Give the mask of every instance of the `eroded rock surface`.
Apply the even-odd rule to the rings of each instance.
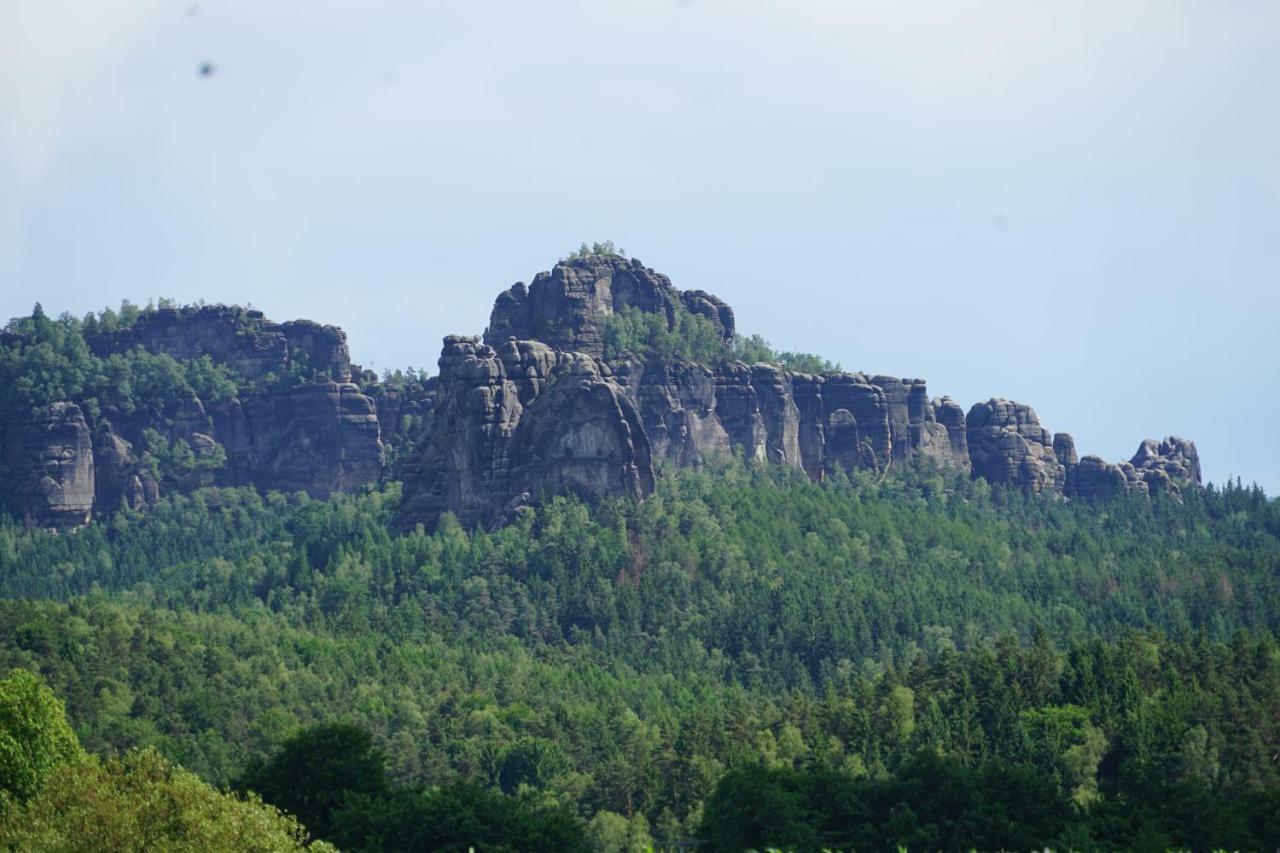
[[[540,494],[573,492],[589,499],[618,496],[642,497],[652,491],[654,475],[649,441],[634,404],[603,363],[583,353],[557,351],[540,342],[510,340],[495,348],[470,337],[446,337],[428,441],[417,459],[407,468],[403,520],[433,526],[444,512],[453,512],[464,525],[492,524],[517,514],[528,500]]]
[[[271,374],[281,376],[293,370],[314,370],[338,379],[349,380],[351,367],[345,333],[339,328],[302,320],[279,324],[266,319],[260,311],[233,306],[218,305],[160,309],[142,314],[133,325],[123,329],[89,336],[89,345],[96,355],[105,356],[139,347],[156,354],[166,354],[178,360],[195,359],[208,355],[214,362],[230,367],[247,380],[259,380]]]
[[[884,473],[917,457],[1010,487],[1094,500],[1129,492],[1176,495],[1201,481],[1195,444],[1177,437],[1144,441],[1130,462],[1110,463],[1095,456],[1078,457],[1071,435],[1050,433],[1029,405],[994,398],[965,410],[949,397],[930,398],[924,380],[850,372],[815,375],[727,359],[715,364],[635,354],[604,361],[604,321],[628,308],[660,315],[673,330],[684,311],[706,318],[726,343],[734,334],[734,311],[706,291],[681,291],[640,261],[596,255],[565,262],[498,295],[484,338],[449,336],[439,360],[439,376],[412,386],[389,386],[351,363],[342,329],[303,320],[275,324],[253,309],[213,306],[148,311],[127,329],[86,335],[92,350],[102,357],[138,347],[182,360],[206,357],[237,372],[240,388],[234,396],[202,400],[193,393],[127,410],[78,406],[73,399],[0,424],[0,500],[9,511],[44,526],[71,527],[120,508],[142,508],[164,492],[230,484],[324,495],[357,489],[389,476],[405,481],[401,525],[435,525],[449,511],[468,526],[497,524],[515,517],[539,494],[572,492],[590,499],[650,494],[658,472],[730,455],[801,470],[815,482],[842,470]],[[22,345],[21,336],[3,331],[0,346]],[[396,449],[388,471],[387,447]]]
[[[607,317],[628,307],[664,316],[670,328],[675,328],[679,308],[707,318],[727,342],[735,333],[733,312],[723,301],[702,291],[679,292],[667,278],[634,259],[597,255],[558,263],[551,271],[538,273],[530,284],[518,283],[497,297],[483,341],[491,346],[499,346],[509,339],[538,340],[558,350],[581,352],[598,358],[604,355],[603,324]]]
[[[9,504],[22,517],[39,526],[66,528],[81,526],[90,520],[94,503],[95,475],[92,434],[80,407],[71,402],[56,402],[25,418],[17,418],[5,425],[3,445],[6,482],[0,483],[0,488],[9,493]]]
[[[204,400],[189,392],[167,402],[142,399],[123,412],[111,405],[85,408],[72,401],[56,402],[30,417],[11,415],[0,426],[3,466],[0,476],[0,504],[11,513],[45,526],[67,528],[125,507],[137,509],[155,501],[164,491],[187,491],[204,486],[253,485],[263,490],[304,491],[318,497],[375,483],[383,474],[384,448],[376,403],[347,379],[360,371],[350,363],[345,335],[340,329],[304,320],[278,324],[253,311],[223,305],[147,311],[131,327],[106,333],[91,332],[85,336],[93,352],[103,358],[137,348],[183,360],[206,357],[237,372],[238,394],[221,400]],[[22,346],[22,336],[6,333],[4,346]]]

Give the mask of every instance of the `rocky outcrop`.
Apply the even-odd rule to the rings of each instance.
[[[733,314],[721,301],[701,291],[682,292],[638,261],[591,255],[562,264],[498,296],[483,341],[461,337],[446,338],[437,390],[418,410],[426,412],[422,452],[406,464],[402,523],[433,525],[448,511],[468,525],[500,523],[539,492],[572,491],[588,497],[647,494],[658,471],[730,456],[798,468],[816,481],[840,471],[865,470],[882,473],[919,457],[1009,487],[1090,499],[1131,490],[1176,492],[1180,484],[1199,482],[1194,448],[1175,439],[1145,443],[1131,464],[1109,465],[1094,457],[1078,458],[1070,435],[1050,433],[1030,406],[995,398],[965,411],[949,397],[930,399],[924,380],[846,372],[817,375],[789,372],[775,365],[735,363],[704,364],[677,358],[624,356],[604,362],[603,325],[611,314],[629,307],[663,316],[671,329],[681,308],[712,320],[727,339],[733,332]],[[572,385],[560,384],[564,375],[576,376]]]
[[[557,351],[540,342],[510,340],[495,348],[470,337],[446,337],[427,445],[407,469],[402,522],[434,525],[444,512],[453,512],[464,525],[493,524],[521,511],[525,503],[540,494],[572,492],[593,499],[615,496],[643,497],[655,486],[650,445],[636,407],[605,364],[583,353]]]
[[[734,312],[705,291],[682,291],[637,260],[592,254],[562,263],[497,297],[484,338],[446,337],[438,377],[387,387],[351,363],[343,331],[305,320],[276,324],[252,309],[211,306],[146,311],[126,328],[86,332],[92,351],[103,357],[137,348],[186,360],[206,357],[235,371],[237,393],[203,400],[194,393],[83,409],[73,399],[0,423],[0,501],[12,512],[44,526],[69,527],[120,508],[141,508],[166,491],[233,485],[325,495],[359,488],[387,476],[387,447],[393,450],[392,476],[405,481],[400,524],[433,526],[448,512],[470,527],[510,520],[542,493],[575,493],[589,499],[650,494],[658,472],[728,456],[796,468],[815,481],[845,471],[885,472],[921,458],[1005,486],[1093,501],[1128,493],[1178,495],[1202,476],[1194,444],[1178,437],[1144,441],[1129,462],[1109,463],[1096,456],[1078,457],[1071,435],[1051,433],[1026,404],[992,398],[965,411],[950,397],[930,398],[924,380],[839,371],[816,375],[731,360],[705,364],[678,358],[622,354],[605,361],[604,332],[608,317],[629,308],[660,316],[676,332],[691,313],[707,320],[726,343],[734,334]],[[22,346],[22,333],[3,331],[0,346]]]
[[[155,354],[166,354],[178,360],[188,360],[208,356],[215,362],[229,367],[246,380],[256,381],[271,375],[282,376],[291,372],[319,373],[341,381],[351,379],[351,366],[345,333],[339,328],[302,320],[278,324],[266,319],[260,311],[233,306],[167,307],[144,312],[128,327],[114,331],[89,333],[87,339],[94,354],[102,357],[140,347]]]
[[[603,323],[607,317],[628,307],[664,316],[669,328],[676,328],[678,311],[686,311],[708,318],[724,340],[731,340],[735,331],[733,312],[723,301],[702,291],[679,292],[666,277],[644,266],[641,261],[608,255],[591,255],[559,263],[549,272],[538,273],[529,285],[518,283],[497,297],[483,341],[494,348],[510,339],[538,340],[558,350],[581,352],[598,358],[604,355]]]
[[[658,469],[700,465],[712,458],[734,456],[801,469],[817,480],[839,470],[868,469],[880,472],[918,455],[968,471],[964,412],[950,399],[930,401],[923,381],[845,373],[817,376],[790,373],[774,365],[727,362],[715,368],[679,359],[625,360],[612,365],[579,353],[566,353],[537,342],[509,341],[496,349],[470,338],[449,337],[440,360],[439,392],[433,404],[427,447],[407,471],[402,523],[434,525],[444,512],[452,511],[466,524],[494,524],[538,491],[572,491],[589,496],[649,493]],[[598,455],[606,464],[587,466],[596,473],[568,476],[560,471],[562,454],[527,448],[543,446],[586,414],[594,411],[606,434],[620,436]],[[571,365],[598,387],[594,401],[568,406],[545,388]],[[568,455],[582,466],[582,453]],[[542,436],[537,442],[522,435]]]
[[[1166,476],[1172,483],[1201,483],[1200,461],[1194,442],[1177,436],[1171,436],[1158,443],[1153,439],[1144,440],[1130,462],[1138,475],[1149,483],[1162,482]]]
[[[1030,406],[1002,399],[993,399],[984,403],[974,404],[967,416],[967,439],[973,474],[994,483],[1018,486],[1033,491],[1063,491],[1067,473],[1055,454],[1050,431],[1042,427],[1034,410]]]
[[[338,328],[301,320],[277,325],[253,310],[220,306],[146,311],[126,328],[106,332],[92,328],[85,334],[92,351],[101,358],[139,348],[183,361],[207,357],[236,371],[238,390],[234,396],[205,401],[190,391],[163,399],[132,400],[123,408],[109,401],[98,407],[81,408],[74,400],[54,404],[33,419],[11,416],[0,423],[0,504],[16,515],[49,527],[73,527],[120,508],[141,508],[166,491],[186,491],[205,486],[255,486],[263,490],[304,491],[318,498],[377,482],[383,474],[382,426],[375,401],[346,379],[361,372],[350,363],[345,334]],[[23,346],[23,336],[6,332],[4,346]],[[415,408],[413,401],[397,408]]]
[[[1109,463],[1097,456],[1085,456],[1073,471],[1069,468],[1069,484],[1065,494],[1086,499],[1107,499],[1126,492],[1134,492],[1147,495],[1164,494],[1177,498],[1183,488],[1201,484],[1200,464],[1194,443],[1179,437],[1169,437],[1160,442],[1150,439],[1144,440],[1130,462]]]
[[[254,485],[263,490],[302,491],[316,497],[347,491],[378,481],[382,473],[383,453],[376,404],[353,384],[321,379],[278,393],[252,396],[230,413],[225,445],[232,461],[235,484]]]
[[[95,463],[95,477],[93,507],[95,513],[100,515],[124,508],[138,510],[155,500],[159,494],[159,485],[151,471],[143,466],[131,443],[117,434],[109,420],[102,419],[94,433],[93,452]]]
[[[11,511],[35,524],[46,527],[69,528],[86,524],[91,518],[95,493],[95,471],[92,435],[80,407],[71,402],[55,402],[40,411],[5,425],[3,445],[4,476],[0,489]]]

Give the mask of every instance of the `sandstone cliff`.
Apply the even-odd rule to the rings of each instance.
[[[147,399],[126,409],[108,403],[92,415],[73,399],[30,409],[16,407],[0,422],[0,506],[43,527],[73,527],[123,507],[140,508],[168,490],[185,491],[198,487],[252,485],[264,490],[303,491],[317,497],[378,482],[383,472],[384,453],[376,404],[348,379],[360,371],[351,364],[343,331],[307,321],[274,324],[255,311],[222,306],[147,311],[131,327],[85,337],[90,348],[100,359],[138,348],[182,361],[206,357],[233,369],[240,380],[237,393],[225,399],[203,400],[191,392],[171,400]],[[22,346],[22,337],[9,334],[5,346]]]
[[[1049,432],[1028,405],[994,398],[965,410],[949,397],[930,397],[924,380],[850,372],[817,375],[733,360],[734,313],[723,301],[703,291],[682,291],[637,260],[597,255],[570,260],[498,295],[484,338],[446,337],[437,376],[411,391],[383,384],[351,362],[343,331],[304,320],[277,324],[251,309],[217,306],[149,310],[126,328],[84,334],[89,347],[101,358],[138,349],[183,361],[207,357],[237,376],[236,393],[203,400],[192,391],[130,408],[62,399],[37,408],[11,407],[0,419],[0,503],[16,516],[50,527],[74,527],[120,507],[140,508],[167,491],[233,484],[322,495],[357,489],[390,476],[405,482],[400,524],[433,526],[449,511],[468,526],[503,524],[541,494],[573,492],[587,498],[646,496],[662,471],[729,455],[799,469],[816,482],[838,471],[864,470],[882,474],[917,457],[1014,488],[1091,500],[1131,492],[1177,496],[1202,477],[1194,443],[1183,439],[1145,440],[1128,462],[1109,463],[1095,456],[1078,457],[1071,435]],[[629,308],[661,317],[672,331],[683,311],[706,318],[726,346],[716,364],[639,352],[605,360],[604,331],[611,315]],[[23,347],[22,335],[5,331],[0,346]]]
[[[500,523],[538,492],[574,491],[589,497],[647,494],[662,468],[699,465],[716,456],[729,455],[798,468],[816,481],[838,470],[862,469],[881,473],[918,456],[1002,485],[1089,499],[1130,491],[1178,493],[1178,489],[1201,482],[1194,444],[1179,438],[1143,442],[1133,461],[1111,466],[1094,457],[1077,460],[1072,437],[1044,429],[1032,407],[996,398],[965,411],[949,397],[930,398],[924,380],[844,372],[815,375],[789,372],[775,365],[722,361],[714,366],[678,358],[621,358],[605,362],[602,330],[609,315],[631,306],[672,319],[681,306],[716,320],[724,341],[733,339],[733,313],[723,302],[700,291],[681,292],[637,260],[595,256],[564,263],[498,295],[484,340],[449,337],[440,360],[439,395],[423,430],[424,450],[407,465],[401,523],[434,525],[444,511],[453,511],[465,525]],[[576,395],[572,406],[545,392],[557,374],[568,369],[594,390]],[[599,435],[583,459],[582,425]]]

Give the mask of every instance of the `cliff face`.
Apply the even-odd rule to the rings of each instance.
[[[1195,445],[1183,439],[1145,440],[1130,461],[1111,464],[1095,456],[1078,457],[1071,436],[1046,430],[1031,407],[999,398],[976,404],[967,413],[949,397],[931,398],[923,380],[849,372],[815,375],[731,361],[710,365],[679,358],[633,357],[604,361],[603,326],[610,314],[630,307],[660,315],[673,330],[683,310],[708,318],[726,343],[734,336],[733,311],[705,291],[682,291],[634,259],[594,256],[563,263],[498,295],[485,338],[448,336],[439,362],[440,374],[414,395],[380,384],[351,363],[343,331],[307,321],[274,324],[256,311],[221,306],[150,311],[127,329],[85,336],[100,358],[138,348],[183,360],[207,357],[234,370],[241,379],[236,395],[208,401],[190,392],[164,403],[121,410],[107,405],[92,414],[74,399],[11,415],[0,423],[0,502],[15,514],[49,527],[73,527],[121,507],[140,508],[167,491],[222,485],[244,485],[323,496],[373,484],[389,474],[405,482],[400,524],[433,526],[449,511],[468,527],[512,520],[539,494],[572,492],[589,499],[648,495],[659,472],[730,455],[797,468],[816,482],[840,470],[884,472],[918,456],[999,484],[1082,499],[1103,499],[1125,492],[1177,494],[1201,479]],[[395,469],[386,472],[388,446],[398,448]],[[21,346],[21,338],[5,332],[0,346]]]
[[[4,425],[2,445],[6,477],[0,486],[10,493],[10,504],[25,509],[25,515],[36,523],[51,527],[72,527],[86,524],[92,515],[95,496],[95,468],[92,436],[81,409],[74,404],[62,402],[51,405],[40,415],[11,421]]]
[[[238,393],[226,399],[204,401],[192,393],[164,404],[149,399],[126,411],[108,404],[92,416],[76,401],[60,401],[32,411],[19,410],[0,423],[0,505],[38,525],[62,528],[82,525],[94,517],[123,507],[140,508],[166,491],[186,491],[197,487],[253,485],[263,490],[304,491],[318,497],[375,483],[382,475],[384,456],[376,404],[348,379],[359,370],[350,363],[343,331],[307,321],[274,324],[255,311],[217,306],[145,313],[133,326],[107,334],[86,335],[91,350],[101,358],[138,348],[184,360],[207,357],[236,371],[242,381]],[[5,345],[21,345],[21,340],[11,335]],[[288,381],[266,381],[272,378],[293,377]]]
[[[714,366],[678,359],[629,359],[605,363],[602,330],[605,317],[628,306],[666,316],[670,328],[680,306],[715,320],[726,342],[734,333],[732,310],[708,293],[677,291],[667,279],[634,260],[594,257],[562,264],[498,295],[484,340],[448,338],[440,362],[440,392],[425,428],[426,448],[406,469],[402,523],[434,525],[444,511],[454,511],[465,525],[501,523],[538,492],[574,491],[588,497],[647,494],[658,470],[698,464],[722,454],[799,468],[816,481],[838,470],[884,471],[919,456],[1002,485],[1087,499],[1107,497],[1126,491],[1171,493],[1201,481],[1194,444],[1179,438],[1144,441],[1132,461],[1113,465],[1094,457],[1077,458],[1072,437],[1044,429],[1032,407],[998,398],[974,405],[967,413],[949,397],[930,398],[924,380],[840,372],[820,376],[790,372],[773,365],[727,362]],[[545,390],[557,374],[568,369],[596,390],[575,396],[572,405]],[[585,458],[566,449],[578,442],[582,422],[609,439],[596,441]]]
[[[196,359],[207,355],[216,363],[226,365],[247,380],[258,381],[272,374],[282,376],[293,370],[309,370],[343,382],[351,379],[351,367],[345,332],[334,326],[323,326],[306,319],[278,324],[266,319],[260,311],[232,306],[164,308],[144,314],[132,325],[114,332],[88,335],[88,343],[95,354],[102,357],[140,347],[152,353],[169,355],[178,360]]]
[[[614,496],[643,497],[654,489],[654,475],[650,446],[635,406],[604,364],[586,355],[553,350],[541,342],[509,341],[496,349],[474,338],[448,337],[440,361],[441,370],[428,438],[421,453],[409,464],[405,474],[404,518],[435,523],[442,512],[453,511],[464,525],[489,524],[512,516],[540,492],[573,492],[590,499]]]

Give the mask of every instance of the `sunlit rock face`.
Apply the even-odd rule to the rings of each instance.
[[[950,397],[930,398],[924,380],[850,372],[809,375],[770,365],[724,361],[711,365],[678,358],[618,356],[605,361],[604,327],[609,316],[628,307],[662,316],[673,329],[677,312],[686,309],[709,319],[726,342],[733,338],[733,311],[719,299],[701,291],[680,291],[640,261],[593,255],[565,262],[498,295],[484,339],[451,337],[446,340],[421,452],[406,465],[402,525],[433,525],[448,511],[468,526],[501,524],[540,493],[573,492],[587,498],[648,494],[659,472],[728,456],[801,469],[815,482],[838,471],[865,470],[883,473],[918,457],[1009,487],[1090,499],[1133,491],[1177,493],[1200,480],[1194,446],[1179,439],[1144,443],[1132,461],[1113,465],[1093,457],[1078,458],[1070,435],[1051,433],[1028,405],[995,398],[965,410]]]

